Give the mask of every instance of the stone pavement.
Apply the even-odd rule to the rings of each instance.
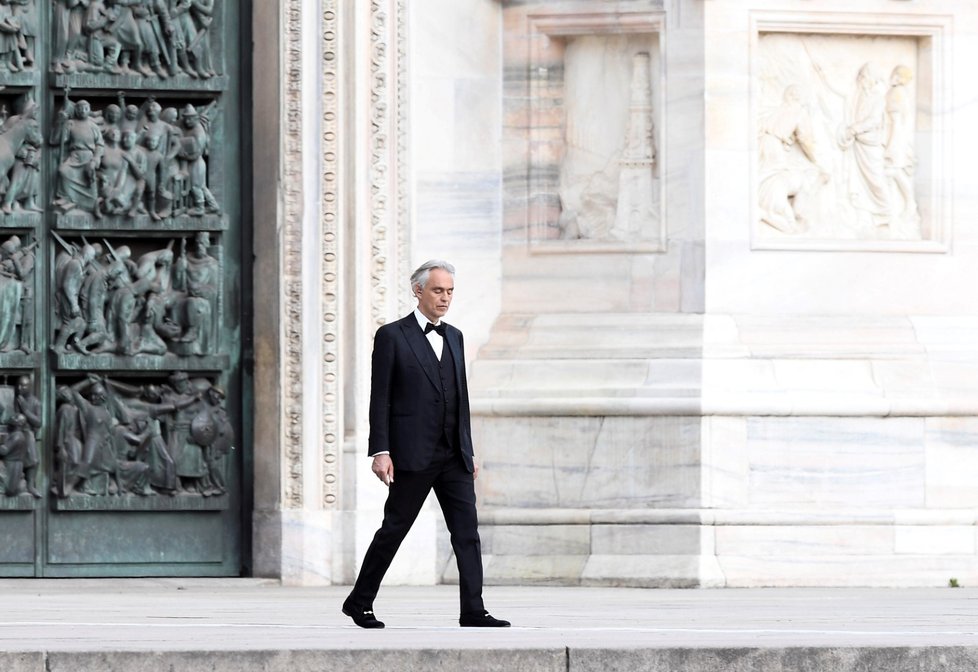
[[[485,598],[492,614],[513,621],[513,629],[475,630],[457,628],[456,587],[384,587],[374,607],[387,629],[363,631],[339,612],[347,587],[287,587],[263,580],[142,579],[138,580],[0,580],[0,672],[150,672],[304,672],[335,670],[567,670],[758,671],[882,671],[978,670],[978,589],[767,589],[659,590],[616,588],[486,587]]]

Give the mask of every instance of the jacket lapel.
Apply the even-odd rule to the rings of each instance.
[[[462,388],[461,371],[464,366],[464,362],[462,358],[461,346],[458,337],[458,331],[452,328],[447,328],[444,340],[451,353],[454,363],[454,372],[458,389],[461,393]]]
[[[419,327],[412,313],[399,322],[401,329],[408,343],[430,381],[435,387],[439,387],[438,379],[439,375],[435,368],[437,361],[430,345],[423,332]]]

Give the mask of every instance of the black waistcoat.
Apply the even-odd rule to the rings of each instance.
[[[444,435],[449,445],[453,448],[458,447],[458,430],[459,398],[454,359],[448,344],[447,339],[443,338],[442,356],[439,361],[432,349],[431,354],[438,364],[439,380],[442,392],[443,410],[443,421]]]

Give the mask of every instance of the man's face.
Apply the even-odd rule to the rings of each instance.
[[[438,322],[447,312],[452,301],[454,286],[454,277],[444,269],[436,268],[430,270],[428,280],[423,289],[419,286],[415,286],[415,294],[418,301],[418,310],[432,322]]]

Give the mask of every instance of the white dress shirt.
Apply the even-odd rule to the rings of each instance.
[[[444,342],[444,338],[436,331],[432,330],[427,333],[426,337],[439,361],[441,359]],[[416,308],[414,314],[423,332],[430,320],[426,317]],[[433,323],[436,326],[441,323],[439,322]]]

